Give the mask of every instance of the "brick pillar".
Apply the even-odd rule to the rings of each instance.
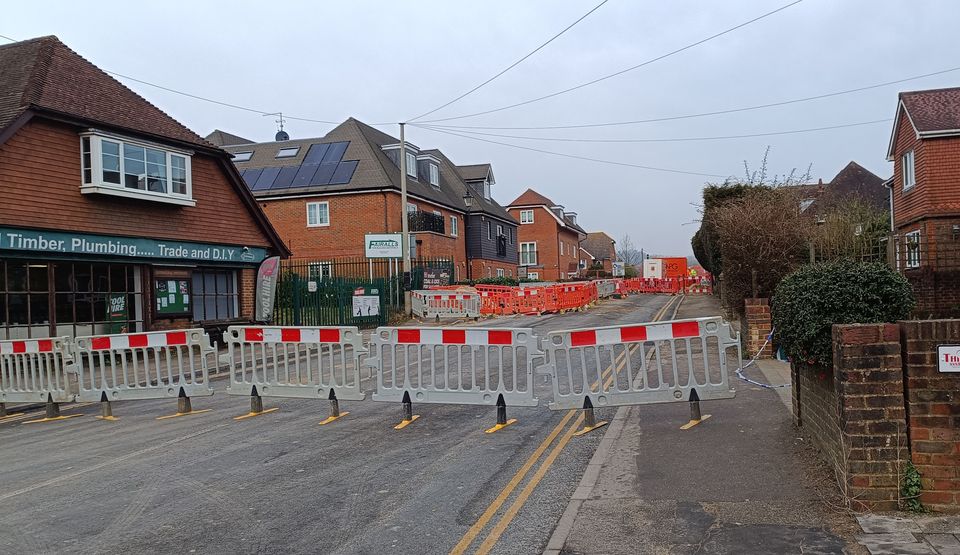
[[[900,322],[901,340],[904,352],[912,460],[920,473],[922,485],[921,502],[930,509],[953,512],[960,510],[960,374],[942,374],[938,372],[937,346],[941,344],[957,344],[960,340],[960,319]]]
[[[239,291],[239,309],[240,311],[239,318],[252,321],[254,317],[256,279],[257,269],[245,269],[240,270],[238,283]]]
[[[748,298],[744,300],[745,306],[745,314],[744,318],[745,328],[743,335],[746,340],[746,354],[750,359],[758,353],[772,330],[771,316],[768,298]],[[772,343],[768,342],[758,358],[772,358],[773,354]]]
[[[853,508],[857,510],[885,511],[898,509],[900,474],[909,455],[906,431],[906,422],[899,328],[896,324],[833,325],[834,375],[839,413],[839,430],[842,440],[841,462],[845,462],[845,490]]]

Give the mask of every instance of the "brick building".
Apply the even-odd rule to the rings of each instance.
[[[0,339],[101,334],[215,325],[252,319],[255,267],[269,254],[287,255],[287,250],[245,186],[226,152],[206,141],[50,36],[0,46],[0,181],[4,188],[4,202],[0,217]]]
[[[519,240],[520,265],[525,266],[528,278],[549,281],[569,279],[578,276],[580,272],[580,247],[587,234],[576,222],[576,212],[564,212],[564,208],[532,189],[528,189],[510,204],[506,208],[520,223]]]
[[[893,248],[896,265],[912,283],[918,302],[919,315],[952,316],[960,315],[960,184],[960,88],[901,92],[888,149],[888,159],[894,163],[894,176],[889,183],[894,237]]]
[[[589,232],[581,244],[582,260],[581,266],[587,271],[594,269],[607,274],[612,273],[613,268],[613,264],[617,259],[615,244],[615,240],[603,232]]]
[[[337,258],[365,256],[364,239],[368,233],[397,233],[401,231],[400,160],[399,140],[351,117],[320,138],[290,139],[282,131],[274,142],[257,143],[217,130],[208,136],[234,155],[234,161],[251,191],[296,258],[323,261]],[[408,200],[407,211],[411,236],[411,257],[447,258],[455,263],[455,280],[517,274],[516,222],[490,195],[493,178],[489,165],[456,166],[440,151],[422,149],[407,143]]]

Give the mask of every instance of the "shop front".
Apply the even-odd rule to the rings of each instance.
[[[1,227],[0,232],[0,340],[137,332],[149,330],[194,327],[221,327],[231,322],[250,321],[253,304],[253,281],[256,267],[268,254],[262,247],[138,238],[57,231]]]

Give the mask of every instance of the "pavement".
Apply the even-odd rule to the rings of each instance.
[[[911,554],[930,555],[960,555],[960,515],[900,515],[870,514],[856,517],[863,532],[856,540],[867,549],[871,555],[907,555]]]
[[[419,553],[542,553],[604,435],[598,432],[572,438],[579,425],[576,411],[549,411],[546,406],[552,394],[548,383],[536,378],[537,408],[508,408],[508,416],[519,421],[492,435],[482,432],[496,421],[492,407],[414,404],[421,418],[402,430],[393,429],[402,416],[399,404],[365,401],[340,403],[348,415],[326,426],[317,425],[327,416],[328,403],[320,400],[264,399],[266,407],[280,407],[276,412],[241,421],[231,418],[247,412],[248,399],[225,395],[226,379],[214,380],[215,396],[193,399],[193,408],[213,411],[160,421],[156,417],[173,413],[177,404],[171,400],[114,402],[115,423],[95,419],[98,404],[63,406],[63,413],[84,416],[55,422],[24,424],[28,416],[0,421],[0,553]],[[469,325],[533,328],[541,333],[555,329],[647,322],[675,298],[653,294],[606,301],[586,312],[492,319]],[[597,418],[612,419],[616,410],[600,409]]]
[[[679,427],[690,418],[687,404],[644,405],[619,408],[544,552],[549,554],[718,553],[863,553],[863,549],[855,540],[856,522],[837,497],[831,474],[794,431],[789,410],[789,388],[764,388],[736,379],[736,399],[702,403],[704,413],[713,417],[685,431]],[[780,384],[789,381],[789,369],[775,361],[763,361],[744,370],[747,377],[762,383]],[[681,305],[678,318],[720,314],[714,297],[690,297]]]

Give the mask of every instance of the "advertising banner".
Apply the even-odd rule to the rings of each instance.
[[[280,257],[272,257],[263,261],[258,269],[256,291],[255,320],[261,322],[268,322],[272,320],[274,306],[276,293],[277,281],[279,277],[280,267]]]

